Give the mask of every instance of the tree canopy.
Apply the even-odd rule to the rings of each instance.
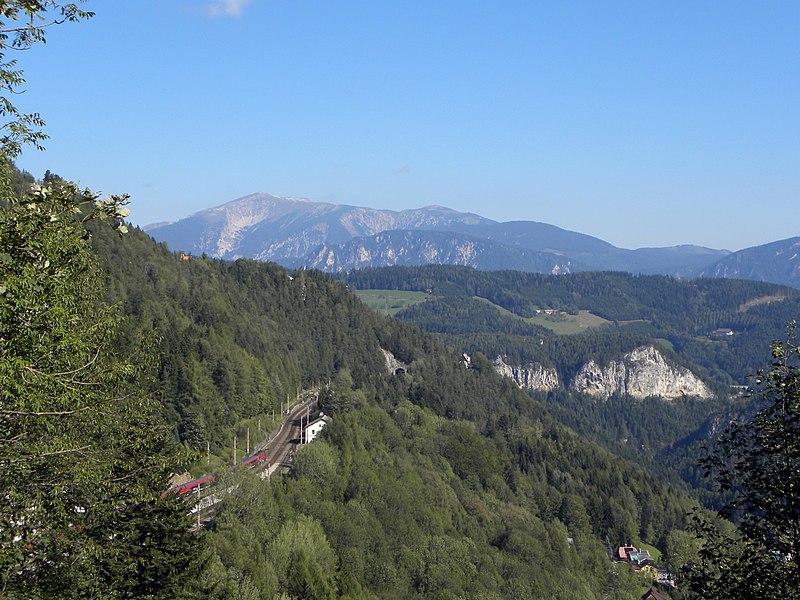
[[[705,541],[699,552],[700,559],[690,574],[691,590],[708,598],[786,598],[800,590],[800,347],[797,342],[796,325],[792,323],[784,340],[774,342],[771,349],[773,361],[770,369],[759,371],[754,378],[756,393],[761,407],[752,419],[735,422],[719,437],[716,449],[703,461],[707,475],[713,478],[721,494],[729,499],[721,514],[739,523],[737,535],[726,535],[707,521],[697,518],[694,532]]]
[[[0,114],[6,120],[0,140],[0,491],[0,596],[11,598],[103,597],[108,598],[172,597],[182,594],[195,569],[197,551],[184,506],[160,498],[171,472],[187,460],[161,422],[157,404],[135,385],[140,366],[148,363],[148,356],[119,356],[114,346],[123,320],[118,308],[102,302],[103,284],[85,224],[101,220],[124,234],[127,196],[104,198],[55,177],[33,186],[16,172],[12,163],[24,144],[40,146],[45,137],[39,114],[21,114],[7,96],[19,91],[25,78],[7,53],[44,41],[47,27],[92,16],[73,4],[45,1],[0,1]]]

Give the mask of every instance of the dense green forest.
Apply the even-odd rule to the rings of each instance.
[[[496,374],[489,360],[477,355],[473,369],[465,369],[457,354],[412,324],[385,318],[365,306],[341,284],[317,272],[293,271],[251,261],[225,262],[198,257],[186,261],[135,229],[122,238],[104,229],[94,232],[94,245],[105,266],[108,300],[120,302],[127,317],[119,346],[144,338],[159,359],[144,383],[162,401],[165,417],[181,441],[199,450],[209,441],[221,456],[237,425],[269,412],[300,387],[328,381],[332,391],[323,406],[335,419],[325,438],[300,451],[292,476],[267,483],[243,483],[243,493],[230,498],[211,530],[206,592],[222,599],[248,593],[257,598],[284,591],[294,597],[459,597],[600,597],[611,592],[633,598],[648,585],[609,561],[609,547],[639,540],[663,547],[670,532],[687,527],[686,515],[694,502],[679,483],[666,484],[643,468],[579,436],[550,415],[547,407]],[[389,375],[381,347],[409,365],[407,375]]]
[[[464,267],[429,266],[368,269],[347,274],[346,281],[353,289],[394,289],[430,292],[430,300],[402,310],[397,317],[415,322],[424,330],[447,336],[448,344],[481,351],[490,356],[504,354],[519,362],[536,361],[554,365],[566,372],[570,358],[589,356],[600,359],[621,354],[645,339],[660,340],[684,362],[698,368],[698,373],[717,385],[741,384],[768,360],[769,342],[781,336],[786,324],[800,313],[800,292],[791,288],[759,282],[718,279],[680,280],[664,276],[636,276],[624,273],[581,273],[566,275],[547,275],[512,272],[483,272]],[[609,322],[592,336],[559,337],[545,327],[526,321],[545,308],[568,314],[589,311]],[[733,335],[713,335],[718,329],[730,329]],[[503,314],[481,298],[513,314]]]
[[[322,409],[334,419],[321,439],[299,451],[289,476],[265,481],[239,474],[238,492],[226,498],[207,532],[196,534],[204,557],[178,595],[219,598],[422,598],[638,597],[652,582],[609,558],[618,544],[648,544],[666,551],[675,566],[674,539],[690,527],[688,515],[701,497],[709,507],[719,504],[711,490],[690,491],[702,478],[691,469],[699,445],[711,432],[695,426],[732,408],[726,400],[664,403],[617,398],[612,402],[592,402],[564,391],[532,396],[497,374],[486,355],[476,350],[471,368],[465,368],[459,354],[471,341],[503,339],[492,331],[511,325],[505,339],[531,344],[536,358],[564,369],[577,357],[606,356],[652,339],[645,331],[597,330],[574,336],[556,336],[547,329],[501,313],[485,302],[478,302],[487,319],[472,318],[477,333],[469,333],[469,318],[457,318],[463,333],[442,333],[440,340],[409,322],[386,318],[363,304],[341,283],[318,272],[295,271],[247,260],[228,262],[174,254],[135,228],[122,237],[109,227],[91,227],[91,242],[103,269],[106,301],[117,305],[124,319],[115,340],[115,354],[144,358],[127,385],[156,399],[176,441],[198,452],[210,445],[217,464],[229,461],[232,438],[268,416],[301,389],[323,384]],[[407,365],[406,373],[395,374],[387,368],[382,348]],[[473,315],[469,297],[454,297],[453,314]],[[449,299],[441,296],[425,303],[441,309]]]
[[[121,346],[145,338],[159,359],[148,386],[163,402],[168,420],[174,426],[180,439],[196,449],[205,448],[208,440],[215,450],[230,444],[233,428],[242,420],[278,411],[281,403],[301,389],[329,379],[342,368],[348,368],[359,381],[377,377],[384,365],[376,337],[371,334],[378,319],[341,286],[334,286],[321,274],[305,270],[292,275],[277,266],[247,261],[227,262],[199,258],[183,260],[136,229],[123,238],[101,228],[94,232],[94,245],[105,264],[108,301],[122,303],[127,319]],[[362,333],[360,338],[347,334],[354,329]]]
[[[120,356],[146,356],[132,385],[155,398],[176,440],[197,451],[210,445],[219,462],[228,462],[232,437],[269,414],[300,389],[325,384],[322,408],[335,419],[323,438],[299,452],[290,476],[265,482],[243,476],[239,492],[226,499],[206,536],[202,574],[181,593],[220,598],[305,597],[605,597],[636,598],[651,583],[609,559],[611,549],[622,543],[645,543],[667,550],[673,537],[689,527],[687,515],[695,504],[685,480],[696,485],[702,478],[693,466],[698,446],[709,434],[709,413],[723,414],[732,408],[725,402],[641,403],[622,398],[601,404],[564,392],[530,396],[495,373],[492,363],[479,351],[468,370],[458,355],[474,341],[504,339],[491,332],[509,325],[505,338],[533,348],[519,358],[536,358],[565,370],[580,357],[603,357],[652,339],[645,331],[612,327],[574,336],[556,336],[547,329],[501,313],[483,301],[473,305],[467,297],[440,297],[407,310],[429,305],[440,311],[452,300],[454,326],[467,333],[443,333],[441,341],[410,323],[384,317],[362,304],[343,284],[317,272],[289,270],[252,261],[229,262],[177,255],[136,229],[121,237],[110,227],[92,227],[92,245],[103,266],[106,301],[118,305],[125,317],[114,344]],[[389,373],[381,348],[408,365],[406,374]],[[700,490],[708,506],[719,504],[712,491]]]
[[[621,397],[605,403],[563,389],[531,394],[545,405],[553,418],[613,452],[645,466],[667,481],[688,483],[708,506],[718,506],[720,501],[696,465],[707,444],[727,421],[754,412],[754,407],[732,384],[748,384],[750,376],[767,362],[770,341],[782,338],[786,324],[800,315],[800,296],[794,289],[764,283],[730,280],[682,280],[661,276],[635,276],[623,273],[586,273],[552,276],[512,272],[483,272],[464,267],[428,266],[424,267],[397,267],[354,271],[344,278],[352,289],[395,289],[428,292],[428,299],[399,311],[396,316],[436,335],[453,350],[502,358],[509,364],[523,365],[533,362],[555,369],[564,389],[581,366],[591,359],[601,364],[617,358],[641,345],[655,345],[670,362],[689,368],[702,378],[716,394],[715,400],[675,399],[668,402],[655,398],[644,401]],[[571,335],[559,335],[560,325],[582,310],[604,318],[606,323]],[[551,308],[560,312],[550,317],[540,312]],[[732,335],[714,334],[718,329],[729,329]]]
[[[156,399],[176,441],[198,452],[210,444],[218,463],[229,461],[231,438],[253,423],[265,419],[298,390],[323,384],[322,409],[334,419],[320,440],[299,450],[289,476],[263,481],[247,474],[237,476],[238,491],[225,500],[207,532],[195,534],[204,557],[176,596],[224,598],[413,598],[638,597],[652,582],[609,558],[617,544],[648,544],[666,551],[674,566],[680,567],[674,539],[687,535],[690,513],[700,497],[711,507],[721,502],[710,490],[689,490],[702,479],[694,466],[698,445],[712,433],[708,414],[733,410],[727,399],[665,403],[617,398],[610,402],[594,402],[564,391],[530,395],[497,374],[487,356],[477,351],[466,369],[457,348],[447,346],[461,334],[443,334],[440,340],[411,323],[385,317],[361,303],[343,284],[317,272],[295,271],[247,260],[228,262],[174,254],[135,228],[122,237],[109,227],[91,227],[91,242],[103,269],[106,301],[117,305],[124,318],[115,340],[115,354],[144,358],[127,385]],[[541,360],[564,367],[577,356],[601,356],[653,339],[641,331],[599,330],[563,337],[500,313],[484,302],[486,308],[519,326],[507,339],[532,340]],[[382,349],[408,366],[400,375],[388,370]],[[496,339],[485,322],[476,325],[484,329],[472,339]]]

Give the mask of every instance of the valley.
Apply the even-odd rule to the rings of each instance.
[[[207,442],[220,460],[229,453],[232,432],[243,438],[242,419],[268,410],[299,385],[331,379],[329,391],[320,395],[320,409],[334,417],[324,437],[299,451],[286,478],[249,482],[246,476],[234,495],[223,498],[208,535],[221,561],[231,560],[226,548],[234,540],[255,557],[274,545],[282,526],[267,526],[280,506],[281,523],[316,531],[312,550],[337,559],[338,567],[321,580],[332,586],[367,586],[379,593],[426,594],[429,589],[471,590],[544,585],[554,596],[567,598],[579,588],[589,597],[608,586],[603,571],[611,564],[599,540],[632,538],[662,547],[668,530],[686,527],[685,514],[691,504],[689,489],[670,491],[640,466],[629,464],[598,444],[584,441],[562,425],[547,404],[509,386],[477,355],[472,369],[464,369],[454,352],[417,329],[381,316],[390,301],[431,298],[425,287],[418,294],[373,292],[373,310],[329,277],[310,271],[286,271],[273,265],[242,261],[234,263],[197,258],[184,262],[135,231],[124,241],[98,230],[94,240],[100,256],[107,256],[108,291],[130,311],[138,327],[152,323],[165,332],[179,327],[182,333],[162,339],[160,353],[173,366],[157,370],[160,390],[174,390],[164,405],[183,441],[204,453]],[[528,521],[559,549],[561,536],[583,541],[558,550],[565,562],[530,570],[517,561],[545,559],[532,546],[523,551],[519,545],[531,534]],[[355,530],[345,534],[344,526],[360,529],[358,546],[378,548],[375,566],[362,565],[351,545]],[[459,557],[458,577],[450,582],[436,573],[453,553]],[[386,375],[384,348],[407,366],[404,374]],[[272,584],[247,560],[249,581],[265,590]],[[645,585],[632,573],[614,584],[644,591]],[[245,536],[241,519],[264,534],[259,539]],[[665,512],[643,514],[641,506],[652,506],[673,506]],[[128,328],[126,336],[132,340],[148,333]],[[435,298],[406,306],[406,310],[438,302]],[[511,569],[516,575],[502,584],[501,571]],[[622,489],[611,473],[626,472]],[[447,278],[442,276],[438,287],[441,301]],[[357,524],[369,518],[370,535]],[[580,580],[567,564],[580,565]],[[616,497],[626,497],[625,504],[608,503]],[[427,508],[419,506],[416,498],[428,498]],[[562,512],[574,503],[578,513]],[[227,407],[227,418],[214,407]],[[480,576],[469,566],[481,564]],[[560,572],[561,584],[549,577]],[[539,326],[513,319],[527,328]],[[420,572],[421,555],[428,566]]]
[[[224,599],[249,589],[266,596],[284,593],[294,597],[455,597],[471,595],[571,598],[640,597],[654,582],[630,567],[612,562],[613,548],[630,543],[664,552],[676,571],[674,540],[690,535],[690,514],[708,515],[722,502],[697,467],[704,446],[732,416],[753,413],[750,400],[730,395],[731,383],[743,381],[749,367],[764,362],[763,338],[778,335],[798,305],[798,291],[765,283],[723,280],[682,281],[666,277],[603,273],[545,275],[506,271],[491,273],[451,265],[358,270],[334,278],[321,272],[247,260],[229,261],[174,253],[135,228],[121,237],[112,228],[90,225],[92,251],[103,268],[103,301],[120,309],[126,324],[114,333],[114,356],[150,355],[127,385],[157,398],[158,414],[177,447],[194,458],[187,493],[205,484],[203,474],[224,472],[239,459],[234,448],[268,423],[300,389],[319,389],[318,407],[332,419],[320,438],[303,447],[284,439],[282,453],[247,458],[270,470],[296,449],[284,476],[263,478],[245,468],[235,474],[235,482],[207,492],[204,508],[190,517],[177,492],[159,500],[168,483],[161,478],[152,505],[187,520],[206,520],[205,530],[181,530],[202,539],[204,578],[180,581],[181,593],[201,595],[225,588]],[[722,327],[735,335],[713,336]],[[547,388],[527,384],[547,380]]]
[[[0,12],[0,597],[10,600],[781,600],[797,596],[800,584],[800,239],[794,233],[794,63],[796,6],[687,6],[446,3],[272,3],[247,0],[121,3],[2,0]],[[629,248],[530,217],[598,231],[621,244],[666,244]],[[324,200],[246,192],[268,185]],[[70,31],[86,20],[98,26],[92,35],[73,38]],[[140,213],[158,222],[139,228]],[[83,176],[111,194],[85,187]]]

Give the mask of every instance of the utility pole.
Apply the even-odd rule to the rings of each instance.
[[[210,441],[207,441],[207,464],[210,464]]]
[[[304,430],[303,425],[303,416],[301,413],[300,418],[300,428],[299,441],[300,445],[303,445]]]
[[[237,444],[236,435],[234,432],[233,445],[233,465],[236,466],[237,462]]]
[[[246,448],[246,453],[248,457],[250,453],[250,429],[249,425],[247,429]]]

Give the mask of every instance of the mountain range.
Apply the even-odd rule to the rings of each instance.
[[[330,272],[339,272],[359,268],[399,265],[446,264],[469,266],[482,270],[516,270],[540,273],[565,273],[583,271],[623,271],[639,274],[661,274],[684,278],[701,276],[751,279],[800,287],[800,236],[734,252],[691,245],[657,248],[623,249],[595,237],[534,221],[497,222],[478,215],[438,206],[399,211],[384,210],[309,201],[304,199],[278,197],[263,193],[255,193],[176,221],[145,226],[144,230],[158,241],[165,242],[174,250],[226,259],[249,258],[274,262],[291,268],[308,267]]]

